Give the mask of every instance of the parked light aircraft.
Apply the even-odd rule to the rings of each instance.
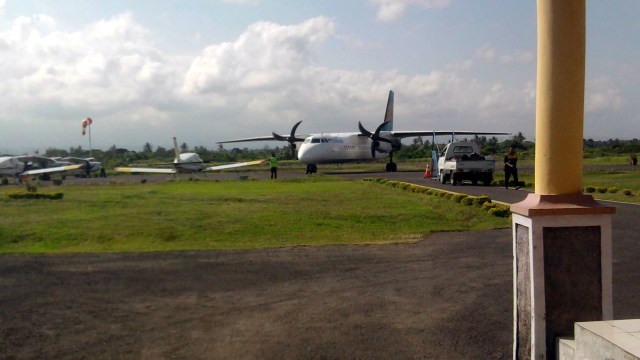
[[[218,142],[218,144],[253,141],[264,141],[268,140],[287,141],[293,154],[300,143],[297,155],[298,160],[307,165],[307,173],[317,173],[317,164],[357,162],[372,161],[382,157],[389,156],[389,161],[386,165],[386,172],[392,172],[397,171],[397,164],[393,162],[393,153],[402,148],[401,139],[410,137],[429,136],[449,135],[453,138],[457,135],[506,135],[510,133],[498,132],[464,131],[442,130],[394,131],[393,126],[394,92],[390,89],[383,122],[372,132],[368,130],[359,122],[358,124],[359,132],[311,134],[307,135],[296,135],[295,133],[301,121],[295,123],[289,136],[283,136],[273,132],[271,136],[266,136],[238,139]]]
[[[50,158],[40,156],[26,155],[24,156],[8,156],[0,157],[0,177],[2,177],[2,184],[8,184],[8,178],[11,177],[18,179],[34,175],[42,175],[46,181],[48,179],[50,174],[55,173],[79,169],[83,168],[83,164],[77,164],[71,165],[67,163],[62,163]]]
[[[117,167],[113,170],[120,172],[139,173],[158,173],[173,174],[186,172],[187,173],[205,171],[214,171],[226,169],[260,164],[264,163],[264,160],[251,161],[247,162],[234,163],[216,166],[207,167],[198,154],[194,153],[180,153],[175,136],[173,139],[174,144],[175,156],[173,164],[173,168],[158,168],[136,167]]]
[[[85,158],[71,157],[57,158],[57,157],[52,159],[55,160],[66,165],[71,165],[78,164],[83,165],[82,169],[73,172],[78,176],[86,176],[88,174],[95,173],[100,171],[102,167],[100,162],[96,161],[93,157]],[[87,171],[87,163],[89,170],[87,174]]]

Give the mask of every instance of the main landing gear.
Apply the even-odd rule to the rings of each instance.
[[[397,170],[397,164],[394,162],[390,162],[386,164],[386,172],[396,172]]]
[[[396,172],[397,170],[397,165],[394,161],[393,163],[393,151],[392,151],[388,154],[390,154],[390,158],[389,163],[386,164],[386,172]]]

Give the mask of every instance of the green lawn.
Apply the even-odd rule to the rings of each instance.
[[[636,171],[594,171],[583,173],[583,183],[585,188],[590,186],[596,188],[606,189],[606,192],[602,193],[597,191],[590,194],[596,199],[636,203],[640,203],[640,168]],[[534,177],[532,173],[528,172],[524,172],[520,174],[520,180],[529,183],[534,183]],[[497,172],[495,178],[498,179],[503,179],[503,172]],[[626,195],[622,192],[626,189],[631,191],[631,195]]]
[[[465,206],[440,197],[413,193],[370,182],[341,180],[331,177],[320,176],[296,180],[260,181],[185,181],[151,184],[88,186],[61,186],[54,189],[65,193],[62,200],[12,200],[1,193],[16,190],[13,186],[0,188],[0,253],[37,253],[149,251],[200,249],[245,249],[299,245],[352,244],[417,241],[433,231],[476,230],[510,226],[509,219],[496,217],[474,207]],[[42,187],[40,193],[54,190]]]

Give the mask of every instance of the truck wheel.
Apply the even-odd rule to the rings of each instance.
[[[476,178],[474,178],[471,180],[472,184],[472,185],[476,186],[478,182],[478,179]]]
[[[451,184],[454,186],[456,186],[458,182],[457,176],[454,175],[456,174],[452,174],[450,175],[451,177]]]
[[[490,186],[493,180],[492,176],[490,175],[486,176],[482,179],[484,186]]]
[[[445,184],[446,182],[446,177],[444,173],[445,172],[440,172],[439,177],[439,178],[441,184]]]

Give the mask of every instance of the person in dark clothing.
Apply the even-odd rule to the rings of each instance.
[[[87,160],[84,165],[85,173],[85,178],[87,178],[91,177],[91,165],[89,161]]]
[[[517,162],[518,158],[514,147],[510,147],[509,152],[505,155],[504,160],[505,185],[505,189],[508,189],[509,181],[512,175],[514,180],[515,188],[518,189],[520,188],[517,171]]]

